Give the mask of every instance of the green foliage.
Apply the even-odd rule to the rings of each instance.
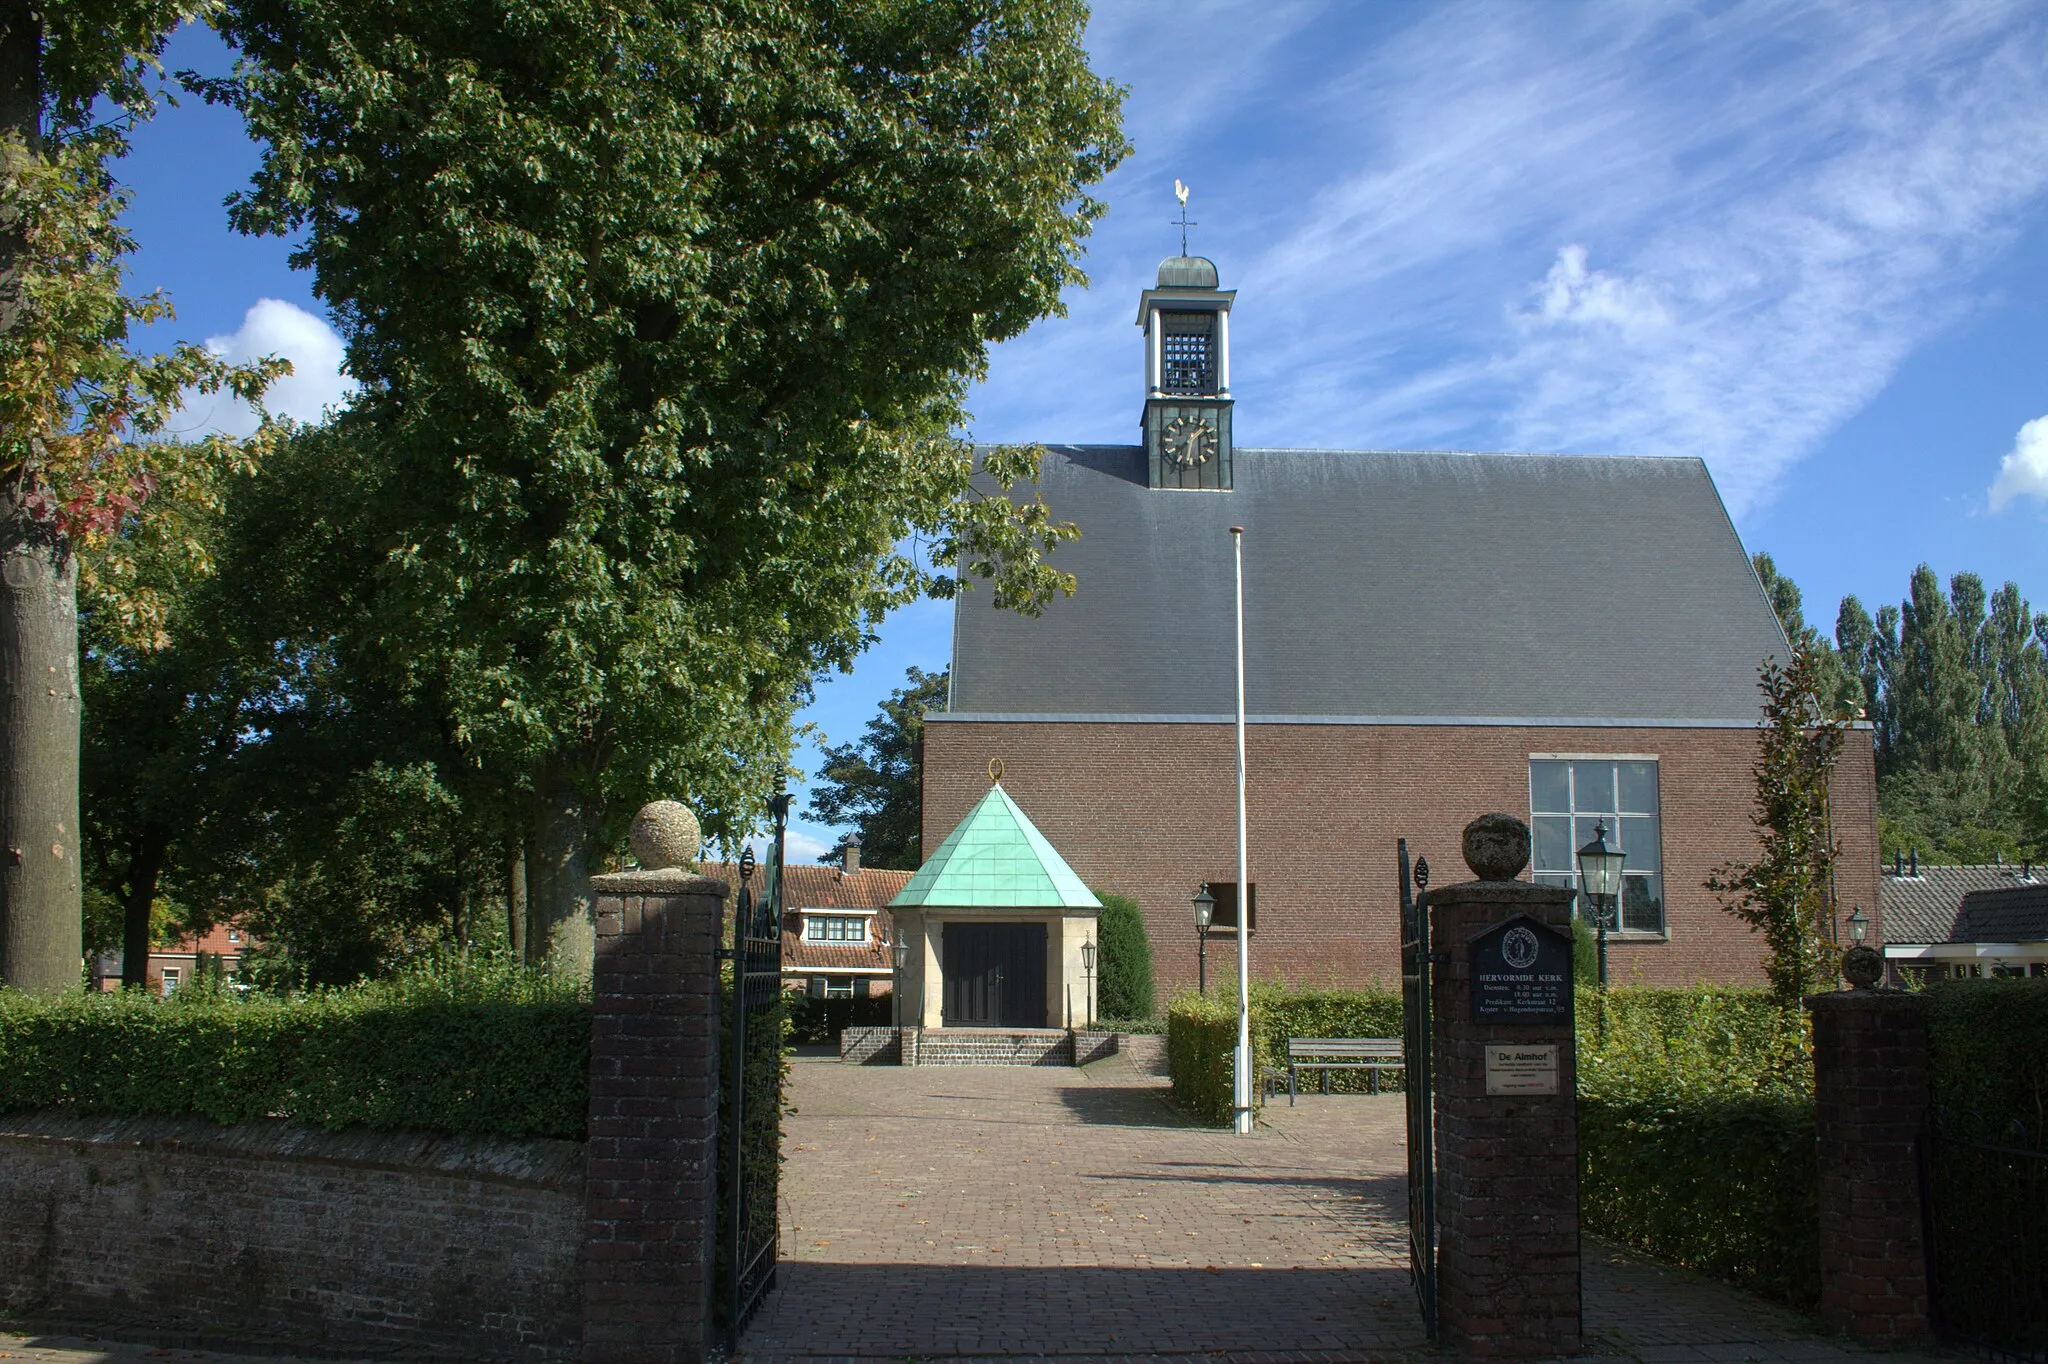
[[[1785,1010],[1768,991],[1722,987],[1677,990],[1628,988],[1580,995],[1578,1103],[1582,1172],[1582,1213],[1586,1227],[1656,1256],[1797,1304],[1811,1304],[1818,1295],[1817,1187],[1811,1069],[1804,1042],[1802,1012]]]
[[[1835,628],[1838,651],[1858,678],[1862,706],[1873,726],[1880,788],[1880,837],[1883,856],[1917,849],[1923,861],[1938,863],[1984,862],[1995,857],[2048,859],[2048,613],[2036,613],[2013,582],[1989,593],[1978,575],[1962,572],[1950,577],[1946,594],[1932,569],[1923,564],[1914,571],[1904,600],[1881,606],[1874,618],[1854,596],[1843,599]]]
[[[1830,814],[1830,782],[1847,723],[1827,715],[1821,704],[1822,671],[1818,653],[1801,646],[1786,665],[1767,658],[1759,669],[1764,721],[1755,762],[1752,822],[1761,847],[1754,863],[1722,865],[1706,884],[1721,897],[1724,908],[1764,936],[1767,952],[1764,971],[1782,1007],[1794,1010],[1804,996],[1835,981],[1838,954],[1833,944],[1833,862],[1837,852]]]
[[[0,1112],[52,1111],[174,1117],[202,1116],[224,1124],[279,1117],[306,1125],[581,1139],[584,1133],[590,1028],[588,999],[556,979],[503,961],[444,956],[372,985],[279,998],[263,995],[239,997],[222,988],[181,989],[169,1001],[136,992],[40,999],[0,990]]]
[[[193,84],[242,111],[264,159],[231,215],[243,231],[303,234],[294,256],[334,310],[361,393],[335,422],[351,466],[303,497],[293,519],[337,529],[341,573],[298,640],[337,652],[349,687],[386,691],[429,717],[476,787],[501,793],[533,840],[534,902],[552,922],[576,911],[591,868],[641,802],[658,795],[690,799],[715,839],[744,832],[785,773],[795,714],[818,672],[852,666],[885,611],[976,577],[993,579],[995,604],[1035,610],[1073,584],[1044,559],[1069,534],[1035,498],[1001,493],[1036,476],[1033,450],[975,451],[952,437],[989,346],[1058,311],[1101,205],[1086,192],[1124,155],[1117,88],[1090,72],[1075,0],[908,6],[889,0],[749,6],[662,0],[646,7],[442,0],[395,7],[363,0],[229,0],[217,22],[247,58],[231,79]]]
[[[1170,1002],[1167,1013],[1167,1064],[1172,1096],[1177,1104],[1191,1115],[1218,1126],[1230,1126],[1234,1107],[1233,1059],[1237,1035],[1237,1016],[1234,996],[1181,994]],[[1258,1048],[1258,1034],[1254,1029],[1254,1050]]]
[[[859,838],[863,865],[913,871],[921,864],[921,764],[924,715],[946,707],[950,672],[927,673],[914,665],[907,670],[908,685],[895,691],[881,703],[880,714],[867,723],[865,737],[857,743],[822,748],[824,758],[808,812],[810,817],[828,825],[855,824]],[[841,859],[843,844],[821,856],[826,863]]]
[[[785,995],[784,1005],[788,1017],[789,1041],[802,1044],[836,1044],[844,1029],[872,1026],[892,1026],[895,1021],[893,997],[887,994],[852,998],[815,998],[790,992]]]
[[[1977,1114],[1991,1133],[2000,1133],[2011,1120],[2020,1122],[2036,1145],[2048,1137],[2048,979],[1959,980],[1936,984],[1927,991],[1929,1010],[1930,1080],[1933,1104],[1956,1115]]]
[[[1597,933],[1592,925],[1575,913],[1571,921],[1571,927],[1575,997],[1580,998],[1598,987],[1598,948]]]
[[[1155,986],[1151,951],[1143,914],[1137,903],[1126,897],[1097,891],[1102,908],[1097,924],[1098,960],[1097,1015],[1104,1020],[1143,1019],[1151,1017],[1155,1007]]]
[[[1400,1037],[1404,1029],[1400,993],[1375,989],[1353,990],[1315,987],[1296,989],[1274,983],[1255,983],[1251,989],[1250,1029],[1255,1069],[1270,1065],[1284,1069],[1288,1037]],[[1233,1057],[1236,1044],[1236,1006],[1234,989],[1203,996],[1184,993],[1172,1000],[1167,1013],[1167,1053],[1169,1076],[1175,1100],[1188,1111],[1219,1125],[1230,1124],[1233,1104]],[[1340,1092],[1364,1092],[1368,1084],[1364,1073],[1332,1075],[1332,1089]],[[1381,1090],[1398,1089],[1401,1082],[1390,1075],[1382,1078]],[[1255,1084],[1254,1105],[1260,1104]]]

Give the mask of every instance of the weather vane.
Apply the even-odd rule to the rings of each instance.
[[[1187,227],[1200,225],[1186,218],[1186,207],[1190,189],[1176,177],[1175,186],[1175,193],[1181,208],[1180,216],[1176,221],[1181,233],[1181,254],[1184,258],[1187,254]]]

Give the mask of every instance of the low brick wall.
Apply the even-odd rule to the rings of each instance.
[[[37,1322],[87,1322],[111,1334],[197,1337],[326,1353],[403,1353],[440,1359],[570,1361],[580,1357],[583,1291],[579,1261],[585,1237],[584,1150],[581,1143],[364,1132],[334,1134],[279,1122],[223,1127],[205,1121],[15,1115],[0,1119],[0,1308]]]
[[[1078,1066],[1109,1058],[1118,1052],[1118,1035],[1112,1032],[1089,1030],[1075,1030],[1073,1034],[1073,1063]]]
[[[902,1063],[903,1055],[899,1029],[892,1027],[850,1027],[842,1030],[840,1041],[840,1060],[848,1064],[897,1065]]]

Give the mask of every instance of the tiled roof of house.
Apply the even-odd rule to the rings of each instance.
[[[1954,937],[1955,941],[2010,943],[2048,941],[2048,883],[2033,883],[1972,891],[1964,897]]]
[[[949,713],[927,719],[1064,715],[1222,720],[1235,712],[1231,525],[1243,526],[1246,703],[1253,719],[1479,718],[1755,725],[1759,660],[1786,655],[1786,642],[1703,462],[1693,459],[1238,448],[1233,491],[1196,493],[1149,488],[1141,446],[1047,445],[1032,493],[1083,534],[1052,554],[1053,566],[1077,574],[1084,590],[1035,616],[990,607],[991,593],[958,594]],[[1626,659],[1626,667],[1586,667],[1596,657]]]
[[[2048,882],[2048,870],[1996,863],[1940,866],[1921,864],[1913,875],[1896,875],[1888,869],[1881,878],[1882,930],[1884,942],[1896,944],[1926,944],[1969,939],[1953,937],[1965,896],[1972,892]]]
[[[848,875],[837,862],[828,864],[789,864],[784,867],[783,956],[785,971],[811,971],[891,969],[893,965],[890,951],[891,919],[886,906],[911,878],[910,871],[864,867]],[[861,944],[805,942],[803,933],[805,911],[873,911],[867,942]],[[737,871],[733,864],[707,861],[700,865],[701,872],[737,887]],[[754,884],[758,892],[762,878],[757,871]]]

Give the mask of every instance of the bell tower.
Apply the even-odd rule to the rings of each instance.
[[[1146,398],[1141,423],[1151,488],[1225,490],[1233,487],[1233,466],[1228,317],[1236,292],[1219,290],[1217,268],[1210,259],[1182,254],[1162,261],[1154,288],[1143,291],[1137,323],[1144,331],[1146,347]]]

